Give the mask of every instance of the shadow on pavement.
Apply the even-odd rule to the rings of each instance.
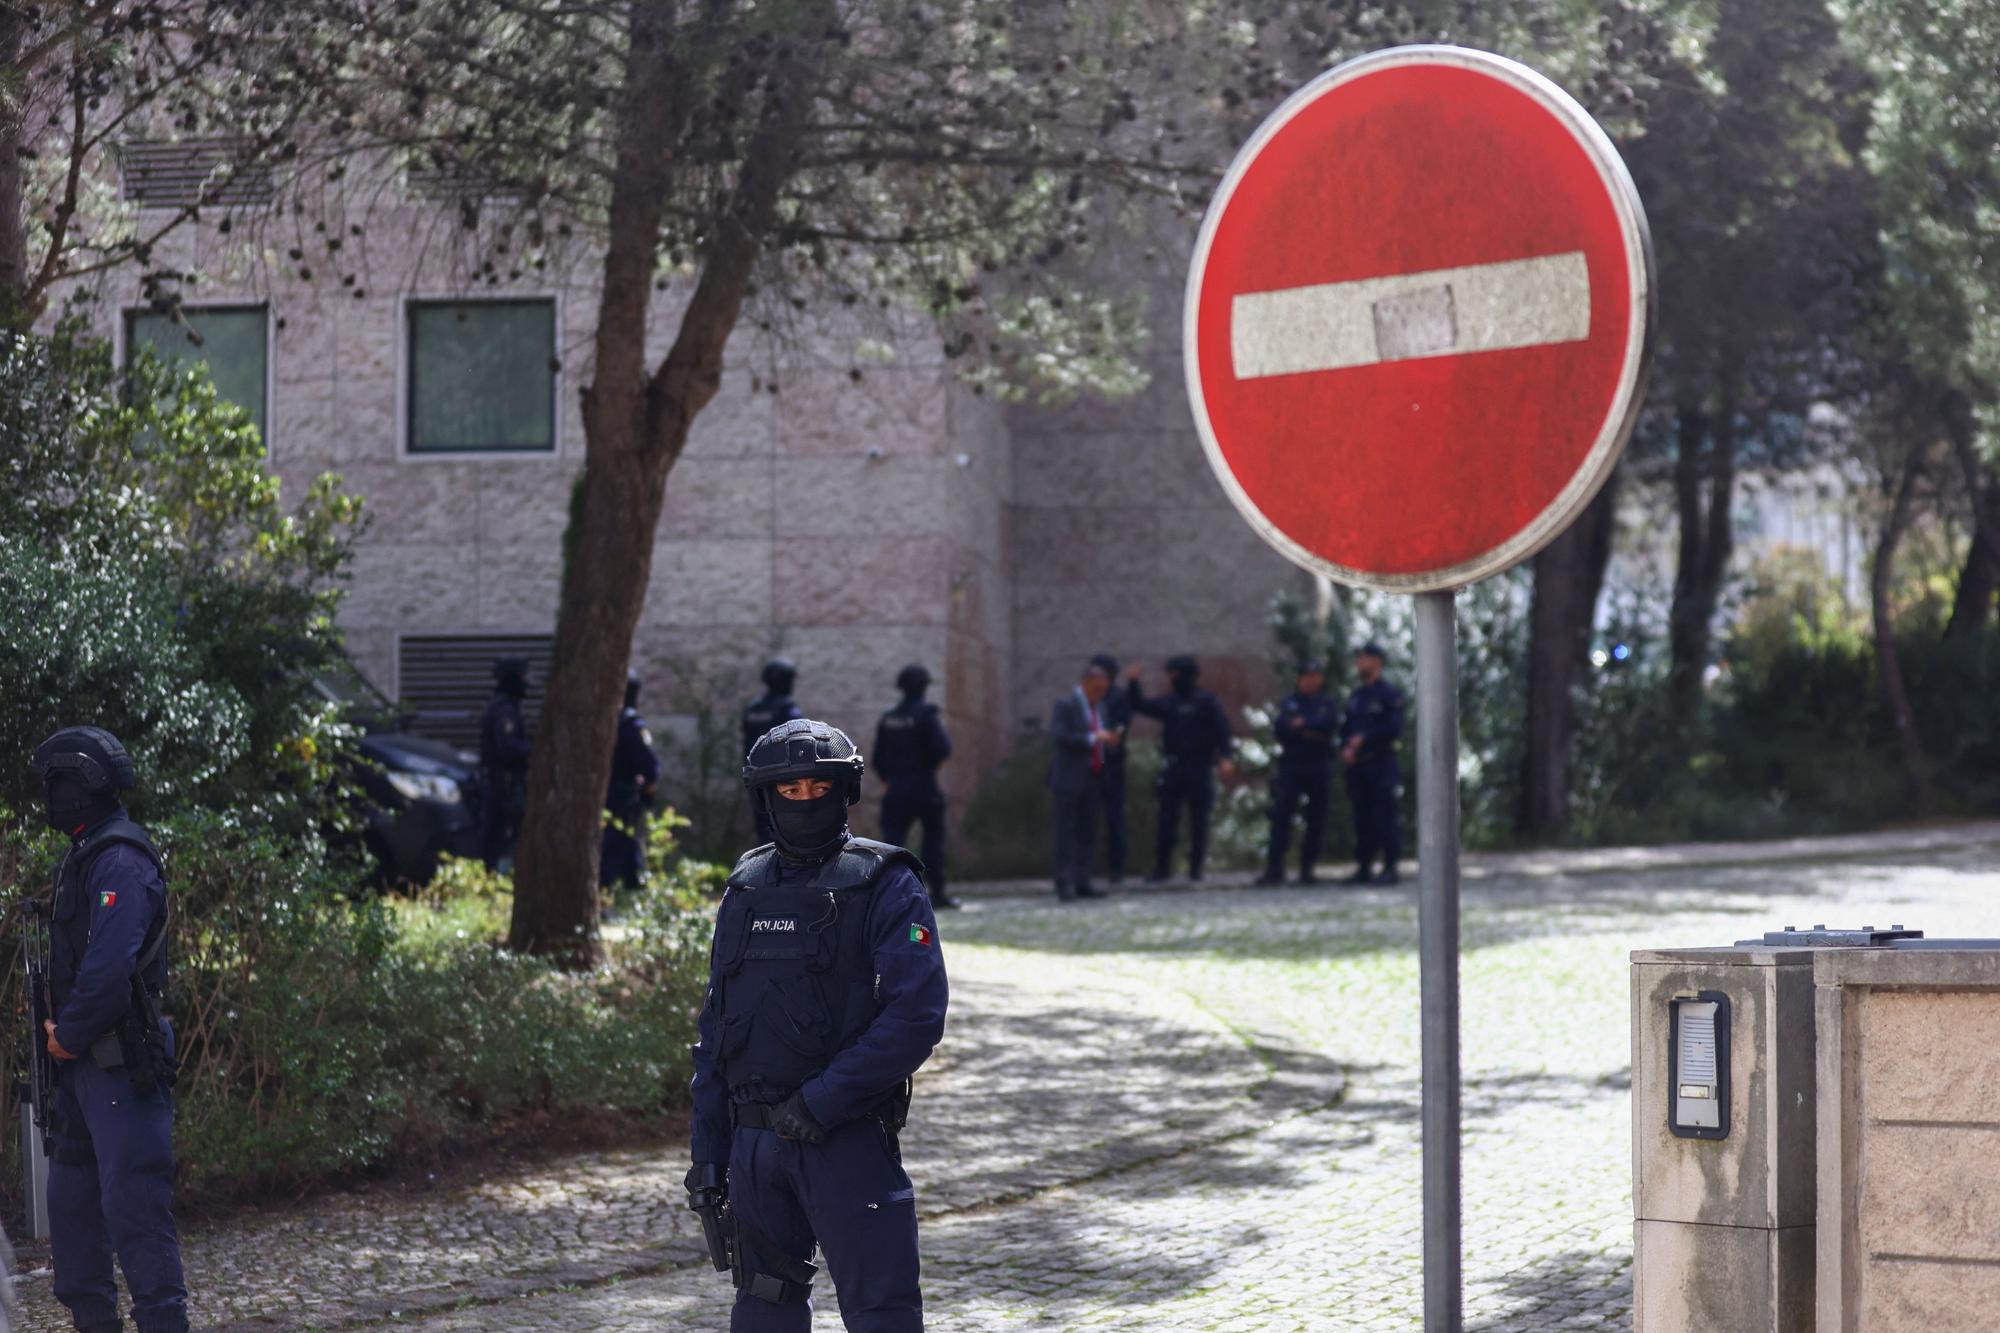
[[[1629,1254],[1608,1255],[1594,1251],[1574,1250],[1550,1255],[1487,1286],[1479,1297],[1481,1304],[1505,1303],[1505,1311],[1468,1325],[1468,1333],[1522,1333],[1525,1329],[1552,1326],[1576,1311],[1603,1311],[1607,1294],[1630,1303],[1632,1283]]]

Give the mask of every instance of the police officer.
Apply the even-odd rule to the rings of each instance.
[[[1385,654],[1380,644],[1369,640],[1355,655],[1356,674],[1362,683],[1349,696],[1341,728],[1342,754],[1355,821],[1357,866],[1348,883],[1398,884],[1401,843],[1397,798],[1400,776],[1397,749],[1403,726],[1404,702],[1401,692],[1383,677]],[[1383,869],[1370,877],[1376,856],[1382,857]]]
[[[628,670],[624,707],[620,710],[606,810],[611,817],[604,828],[600,860],[600,886],[619,884],[635,889],[642,883],[648,822],[660,773],[660,762],[649,731],[636,706],[643,682],[637,672]]]
[[[884,841],[904,847],[913,822],[922,825],[921,855],[934,908],[953,909],[961,905],[946,892],[945,849],[945,801],[936,773],[951,753],[951,743],[942,723],[938,706],[924,699],[932,677],[920,663],[903,667],[895,680],[903,700],[880,717],[875,738],[876,769],[886,783],[880,818]]]
[[[482,811],[481,852],[486,867],[497,870],[511,867],[512,851],[525,804],[525,778],[532,745],[521,706],[528,692],[528,663],[524,657],[503,657],[494,662],[495,689],[482,714],[480,751],[485,790]]]
[[[1123,882],[1127,862],[1128,842],[1126,815],[1126,747],[1123,740],[1129,734],[1133,713],[1127,693],[1114,691],[1106,695],[1099,708],[1104,727],[1117,739],[1104,747],[1104,766],[1099,778],[1100,798],[1106,829],[1106,860],[1109,882],[1115,886]],[[1119,679],[1120,665],[1116,658],[1106,652],[1091,657],[1091,664],[1102,670],[1108,683]]]
[[[1309,661],[1301,665],[1294,692],[1281,703],[1273,727],[1280,754],[1271,781],[1272,811],[1266,870],[1256,883],[1267,887],[1282,883],[1293,821],[1300,803],[1304,802],[1305,824],[1300,859],[1300,884],[1315,883],[1314,869],[1323,847],[1335,741],[1340,729],[1341,711],[1338,703],[1324,693],[1325,675],[1321,662]]]
[[[849,835],[846,812],[859,799],[863,760],[846,734],[821,722],[797,719],[774,728],[747,755],[743,781],[775,829],[775,843],[746,852],[729,878],[719,912],[694,1060],[691,1207],[711,1208],[726,1196],[735,1229],[738,1288],[729,1325],[735,1333],[805,1333],[811,1326],[812,1252],[822,1251],[847,1329],[899,1333],[923,1328],[914,1191],[900,1163],[898,1136],[909,1106],[911,1079],[943,1035],[948,984],[919,860],[903,849]]]
[[[1159,804],[1155,864],[1148,883],[1166,881],[1183,805],[1190,818],[1189,879],[1202,881],[1215,790],[1213,772],[1218,766],[1225,778],[1233,774],[1233,739],[1225,712],[1213,693],[1197,688],[1199,669],[1195,658],[1181,654],[1167,661],[1171,693],[1155,699],[1145,698],[1140,685],[1141,668],[1135,666],[1128,674],[1127,696],[1132,712],[1162,720],[1164,765],[1156,782]]]
[[[759,739],[775,726],[805,717],[792,698],[798,669],[789,659],[779,656],[767,661],[762,670],[761,679],[766,691],[764,695],[745,706],[741,714],[742,743],[746,757]],[[772,842],[774,834],[765,815],[753,800],[751,810],[759,844]]]
[[[55,876],[51,910],[49,987],[52,1014],[41,1036],[57,1065],[56,1096],[50,1128],[49,1198],[55,1294],[84,1333],[121,1328],[112,1262],[115,1254],[132,1299],[132,1316],[141,1333],[181,1333],[189,1328],[179,1241],[170,1205],[174,1036],[160,1008],[166,981],[167,905],[161,859],[143,828],[128,818],[117,793],[133,784],[133,766],[120,742],[97,727],[68,727],[45,739],[33,756],[32,771],[45,784],[47,822],[73,840]]]

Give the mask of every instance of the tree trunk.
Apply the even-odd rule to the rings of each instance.
[[[1910,522],[1917,482],[1922,469],[1921,452],[1913,448],[1904,464],[1889,514],[1880,535],[1871,573],[1871,605],[1876,654],[1886,704],[1895,733],[1902,762],[1914,788],[1918,814],[1927,816],[1935,811],[1936,799],[1928,762],[1909,700],[1894,635],[1894,618],[1891,600],[1895,554]]]
[[[1736,465],[1735,386],[1728,384],[1713,422],[1698,405],[1683,405],[1678,412],[1677,451],[1674,474],[1679,534],[1675,581],[1669,617],[1670,664],[1668,691],[1672,719],[1687,734],[1699,722],[1712,625],[1733,550],[1732,502]]]
[[[1957,586],[1952,612],[1943,633],[1945,640],[1976,638],[1985,631],[1994,610],[1996,591],[2000,591],[2000,559],[1994,556],[1995,541],[2000,539],[2000,532],[1987,527],[1982,520],[1975,528]]]
[[[20,154],[25,126],[25,88],[7,86],[6,80],[0,80],[0,326],[25,321],[26,291],[29,278],[28,223],[26,216],[25,175]],[[15,66],[22,47],[28,20],[22,6],[0,4],[0,70],[9,71],[9,77],[19,77]]]
[[[1524,835],[1541,837],[1559,832],[1568,823],[1570,783],[1569,760],[1575,729],[1575,688],[1578,675],[1587,667],[1590,634],[1612,547],[1618,477],[1615,471],[1598,496],[1569,529],[1543,549],[1534,560],[1522,782],[1515,826]]]
[[[791,176],[817,80],[799,44],[778,47],[769,70],[766,96],[738,183],[715,225],[694,293],[666,359],[649,376],[644,361],[646,320],[675,148],[698,91],[673,69],[671,6],[637,4],[608,221],[604,284],[595,338],[595,376],[584,397],[586,456],[572,549],[564,574],[553,662],[527,780],[527,807],[516,852],[515,898],[508,946],[587,968],[602,957],[597,927],[597,879],[602,813],[631,642],[643,607],[666,480],[695,418],[719,389],[725,343],[735,326],[784,183]],[[799,29],[818,36],[832,25],[807,21]]]
[[[1973,533],[1957,589],[1952,614],[1942,636],[1948,640],[1978,636],[1985,628],[1994,607],[1996,588],[2000,588],[2000,482],[1990,481],[1976,449],[1976,426],[1971,402],[1962,394],[1953,394],[1943,414],[1951,447],[1963,473],[1973,517]]]

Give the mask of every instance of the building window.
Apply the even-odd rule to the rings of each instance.
[[[408,451],[412,454],[555,451],[555,303],[548,299],[455,302],[413,302],[408,308]]]
[[[205,365],[220,398],[247,411],[268,449],[267,423],[269,330],[267,308],[259,306],[182,307],[177,316],[146,310],[126,313],[126,353],[128,360],[136,348],[147,347],[176,372],[194,365]]]
[[[522,657],[528,661],[530,691],[522,705],[531,735],[538,721],[553,654],[553,635],[410,634],[401,635],[398,646],[398,694],[415,733],[468,749],[478,748],[481,716],[494,688],[493,663],[501,657]]]

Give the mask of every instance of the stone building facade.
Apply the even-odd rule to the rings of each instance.
[[[1169,261],[1148,270],[1156,329],[1150,386],[1134,399],[1006,409],[963,388],[919,329],[856,378],[853,339],[824,328],[767,345],[747,326],[724,383],[671,475],[633,665],[649,679],[647,705],[657,730],[688,741],[700,710],[738,708],[766,654],[781,651],[799,662],[801,705],[868,741],[904,662],[927,663],[958,747],[947,788],[960,805],[1098,650],[1153,667],[1176,651],[1203,655],[1211,683],[1236,702],[1268,694],[1266,608],[1274,589],[1299,576],[1254,539],[1211,478],[1183,398],[1178,360],[1179,268]],[[408,699],[452,676],[453,707],[420,708],[418,726],[462,734],[490,641],[531,643],[553,631],[570,492],[584,453],[578,391],[589,379],[598,267],[587,252],[533,281],[468,289],[436,257],[437,207],[411,199],[375,208],[340,277],[303,281],[290,261],[282,225],[182,228],[158,262],[200,276],[180,292],[191,323],[229,329],[195,349],[168,321],[144,315],[136,275],[109,275],[84,308],[120,349],[144,340],[191,357],[235,358],[211,368],[236,397],[253,397],[260,326],[264,401],[244,403],[264,422],[269,464],[293,494],[329,469],[365,499],[373,520],[358,549],[341,623],[353,663],[384,694]],[[680,310],[672,288],[657,299],[652,352],[663,352]],[[437,653],[462,640],[467,649],[453,667]]]

